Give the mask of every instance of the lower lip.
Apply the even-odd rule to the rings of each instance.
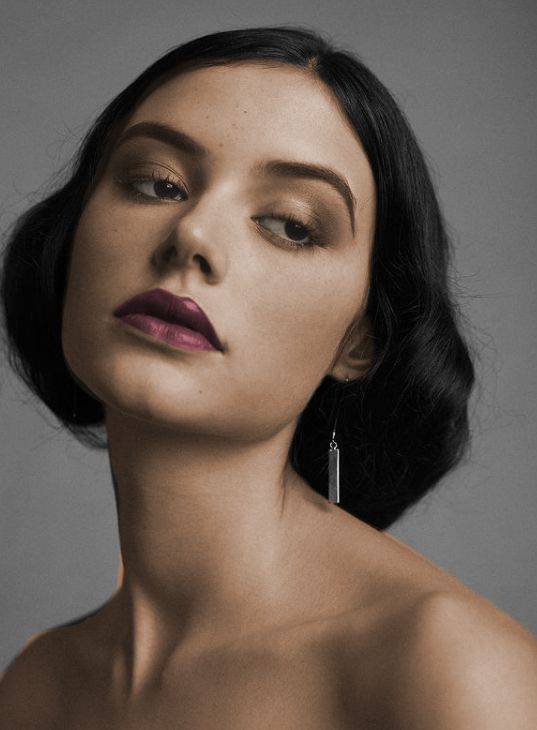
[[[217,350],[201,333],[179,325],[167,322],[152,316],[141,314],[127,314],[118,318],[124,322],[149,335],[174,347],[187,350]]]

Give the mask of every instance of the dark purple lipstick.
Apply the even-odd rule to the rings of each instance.
[[[122,304],[114,310],[113,315],[128,324],[155,338],[162,340],[175,347],[191,350],[224,350],[210,321],[195,301],[188,297],[179,297],[164,289],[157,288],[137,295]]]

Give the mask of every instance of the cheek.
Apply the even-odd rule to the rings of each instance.
[[[328,368],[348,325],[363,305],[367,283],[367,272],[360,261],[327,253],[323,260],[319,257],[308,276],[306,265],[295,276],[281,281],[277,296],[273,296],[272,323],[290,352],[298,353],[312,370]]]
[[[148,234],[144,226],[144,219],[130,215],[117,206],[107,191],[98,189],[96,193],[88,202],[81,216],[73,238],[72,251],[67,276],[67,284],[64,309],[69,315],[89,323],[94,316],[105,316],[121,295],[122,287],[139,286],[139,282],[134,281],[142,244]]]
[[[325,265],[323,274],[319,275],[317,265],[306,274],[306,265],[288,277],[281,274],[266,281],[244,298],[255,304],[251,311],[249,331],[255,334],[250,353],[244,352],[244,361],[252,361],[254,385],[250,392],[267,394],[266,407],[293,416],[303,408],[330,368],[341,340],[348,326],[363,304],[367,279],[363,272],[356,267],[345,266],[340,261]]]
[[[118,227],[109,216],[101,215],[96,201],[90,199],[82,214],[75,232],[71,246],[71,252],[67,274],[62,316],[62,343],[66,362],[81,378],[94,357],[95,351],[101,344],[103,324],[121,284],[117,273],[122,270],[125,262],[120,250]]]
[[[118,239],[118,228],[110,218],[94,212],[95,206],[90,202],[82,214],[73,239],[71,258],[68,273],[68,290],[76,291],[77,298],[83,297],[84,293],[96,288],[101,288],[103,281],[114,273],[119,254],[113,240]]]
[[[107,332],[106,321],[115,305],[129,292],[155,283],[147,275],[148,254],[165,233],[167,219],[156,216],[137,216],[96,195],[85,208],[74,238],[65,299],[62,336],[65,358],[77,377],[101,394],[106,403],[123,398],[127,406],[173,420],[178,417],[206,418],[209,412],[214,429],[229,432],[233,425],[249,434],[273,429],[292,420],[301,411],[329,369],[343,333],[361,305],[367,281],[364,263],[341,252],[321,251],[285,255],[266,246],[252,264],[247,264],[247,257],[229,254],[228,280],[222,280],[222,301],[231,303],[221,311],[221,322],[229,334],[230,352],[220,368],[208,363],[192,370],[187,367],[179,369],[150,352],[123,350]],[[192,392],[211,394],[193,402],[187,411]],[[181,281],[181,271],[173,274]],[[241,291],[240,297],[229,293]]]

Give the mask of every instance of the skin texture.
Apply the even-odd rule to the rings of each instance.
[[[207,149],[201,158],[145,136],[115,146],[84,209],[74,239],[65,300],[62,339],[66,360],[78,380],[105,405],[111,465],[118,496],[120,541],[124,569],[117,592],[97,614],[77,625],[48,632],[28,645],[0,684],[0,720],[25,727],[198,728],[506,728],[494,722],[487,683],[453,682],[465,666],[486,666],[493,679],[505,658],[502,705],[522,728],[537,715],[532,697],[537,675],[535,643],[524,629],[409,548],[360,522],[316,494],[289,466],[287,456],[297,417],[327,373],[339,379],[360,377],[372,358],[372,334],[363,313],[367,297],[374,224],[375,190],[371,171],[359,141],[328,90],[308,73],[288,66],[249,63],[192,71],[167,80],[141,103],[125,126],[152,121],[186,133]],[[192,352],[171,348],[126,327],[111,312],[129,297],[157,286],[196,300],[210,318],[224,347],[224,351]],[[347,180],[357,204],[352,223],[343,200],[326,182],[269,176],[254,170],[255,162],[282,159],[328,166]],[[288,215],[319,219],[319,246],[295,248],[286,241],[282,218]],[[177,187],[178,199],[158,200],[151,177],[166,178]],[[485,626],[482,641],[467,641]],[[343,339],[354,322],[353,339]]]

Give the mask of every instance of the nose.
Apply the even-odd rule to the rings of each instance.
[[[225,240],[229,240],[230,232],[225,222],[230,216],[230,208],[222,199],[216,200],[215,196],[205,195],[196,200],[186,200],[184,205],[180,205],[178,211],[170,221],[165,239],[160,242],[152,257],[154,265],[160,270],[170,266],[186,271],[200,272],[208,282],[217,283],[225,274],[228,258]]]

